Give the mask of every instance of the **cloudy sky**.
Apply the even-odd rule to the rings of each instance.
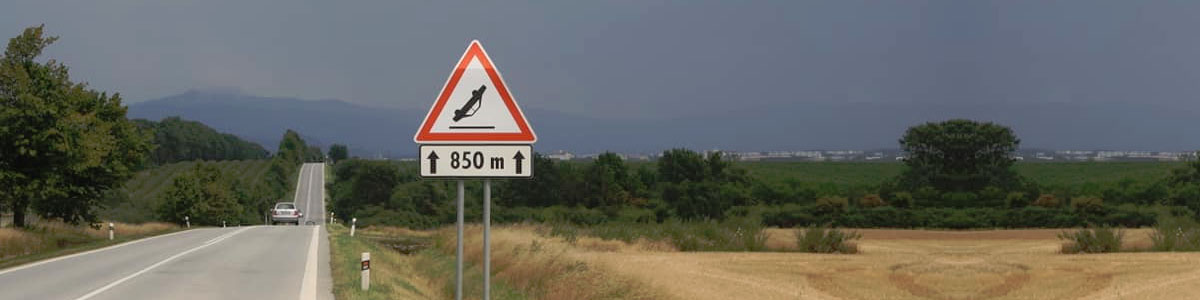
[[[0,35],[15,36],[23,27],[45,23],[49,33],[62,37],[45,55],[68,63],[74,75],[98,89],[121,92],[130,101],[154,99],[193,89],[235,89],[253,95],[345,100],[364,105],[427,109],[470,39],[480,39],[523,106],[605,119],[678,118],[721,115],[727,112],[802,108],[806,105],[847,104],[922,110],[920,118],[979,117],[1018,123],[1046,117],[1042,114],[990,116],[987,111],[1018,111],[1041,106],[1100,108],[1092,120],[1120,116],[1128,109],[1141,109],[1136,118],[1152,118],[1163,110],[1177,120],[1114,135],[1146,135],[1166,132],[1166,137],[1107,142],[1086,140],[1057,145],[1055,137],[1029,137],[1047,146],[1126,146],[1156,142],[1178,148],[1200,147],[1200,136],[1185,130],[1200,113],[1200,1],[478,1],[94,1],[8,0],[0,12]]]

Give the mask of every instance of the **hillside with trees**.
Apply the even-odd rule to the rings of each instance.
[[[149,132],[153,137],[154,150],[150,154],[149,161],[155,165],[162,165],[176,162],[190,161],[252,160],[265,158],[270,154],[262,146],[242,139],[234,135],[220,132],[200,122],[184,120],[178,117],[169,117],[157,122],[139,119],[133,121],[142,129]]]

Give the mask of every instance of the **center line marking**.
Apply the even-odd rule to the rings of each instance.
[[[201,245],[183,252],[177,254],[160,261],[143,269],[104,286],[78,298],[75,300],[84,300],[89,299],[122,283],[166,263],[185,255],[213,245],[249,229],[254,227],[246,227],[233,232],[228,233],[208,241]]]

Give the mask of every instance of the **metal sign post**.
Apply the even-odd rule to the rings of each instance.
[[[464,180],[457,180],[457,216],[456,227],[457,233],[456,266],[455,283],[456,281],[455,298],[457,300],[462,300],[463,258],[463,245],[464,223]]]
[[[532,178],[534,170],[534,153],[532,147],[537,137],[501,77],[499,72],[478,41],[472,41],[458,63],[413,139],[419,145],[420,176],[427,179],[441,178],[457,180],[457,193],[455,300],[462,300],[463,270],[464,200],[464,178],[484,178],[483,213],[483,300],[490,300],[490,258],[491,178]]]
[[[483,279],[484,285],[484,300],[490,300],[490,213],[491,191],[491,183],[490,179],[484,179],[483,217],[483,229],[483,271],[484,275]]]

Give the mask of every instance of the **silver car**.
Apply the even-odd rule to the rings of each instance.
[[[285,223],[294,223],[298,226],[303,215],[302,211],[298,209],[294,203],[290,202],[281,202],[276,204],[273,209],[271,209],[270,213],[272,224]]]

